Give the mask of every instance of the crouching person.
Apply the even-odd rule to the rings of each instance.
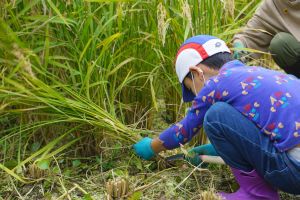
[[[182,86],[183,98],[185,102],[194,101],[185,118],[160,134],[158,138],[151,139],[147,137],[135,144],[134,149],[137,155],[144,159],[149,160],[161,151],[176,148],[188,142],[203,127],[211,143],[192,149],[199,154],[219,155],[230,167],[240,187],[238,191],[232,194],[218,193],[225,199],[241,199],[245,200],[256,199],[268,199],[273,200],[280,199],[277,190],[300,195],[300,80],[291,75],[254,66],[248,66],[237,60],[232,60],[230,52],[224,41],[210,35],[199,35],[186,40],[180,48],[176,58],[176,72]]]
[[[241,32],[236,34],[233,39],[234,40],[233,45],[236,49],[234,53],[234,58],[243,60],[244,56],[248,57],[248,55],[242,48],[249,48],[265,52],[270,52],[277,65],[288,73],[296,76],[300,79],[300,5],[300,0],[263,0],[252,18],[248,22]],[[256,53],[249,56],[253,58],[257,58],[261,55]]]

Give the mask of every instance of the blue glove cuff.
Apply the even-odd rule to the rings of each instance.
[[[188,152],[193,152],[199,155],[205,155],[218,156],[218,154],[215,149],[213,145],[211,144],[204,144],[206,145],[202,145],[195,147]]]
[[[236,48],[245,48],[245,45],[240,41],[238,42],[233,43],[233,47]]]
[[[147,137],[145,137],[137,143],[133,145],[133,147],[137,155],[138,155],[142,158],[146,160],[149,160],[155,156],[155,152],[153,150],[151,146],[152,140],[151,138]]]

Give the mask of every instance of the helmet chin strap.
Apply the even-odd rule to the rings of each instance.
[[[176,121],[177,121],[181,112],[183,104],[184,102],[182,97],[181,100],[178,112]],[[191,73],[193,84],[194,90],[196,94],[196,89],[195,85],[194,76],[192,72]],[[202,75],[204,82],[204,87],[206,85],[205,83],[205,81],[206,83],[205,78],[202,70]]]
[[[191,74],[193,85],[194,91],[196,96],[197,91],[196,90],[194,78],[193,72],[191,72]]]
[[[195,95],[196,97],[197,93],[195,85],[194,76],[192,71],[191,74],[193,85],[194,90],[196,94]],[[202,70],[201,71],[202,72],[202,76],[204,83],[204,87],[206,85],[206,81]]]

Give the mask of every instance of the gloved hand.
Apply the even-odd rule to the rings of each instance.
[[[218,155],[215,149],[212,144],[204,144],[206,145],[202,145],[195,147],[188,152],[188,156],[185,157],[185,161],[186,160],[195,166],[198,166],[202,161],[199,156],[199,155],[203,155],[218,156]]]
[[[239,40],[235,40],[237,41],[234,41],[233,46],[235,49],[233,54],[233,58],[236,59],[240,60],[241,58],[247,54],[244,50],[240,50],[243,48],[246,48],[244,44]]]
[[[152,140],[151,138],[147,137],[145,137],[135,144],[133,146],[135,153],[143,159],[148,160],[149,160],[155,156],[155,152],[153,150],[151,146]]]

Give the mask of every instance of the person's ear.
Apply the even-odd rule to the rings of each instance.
[[[194,76],[198,76],[198,79],[199,77],[202,81],[203,77],[203,70],[198,67],[194,66],[191,66],[189,69],[191,73],[193,73]]]

